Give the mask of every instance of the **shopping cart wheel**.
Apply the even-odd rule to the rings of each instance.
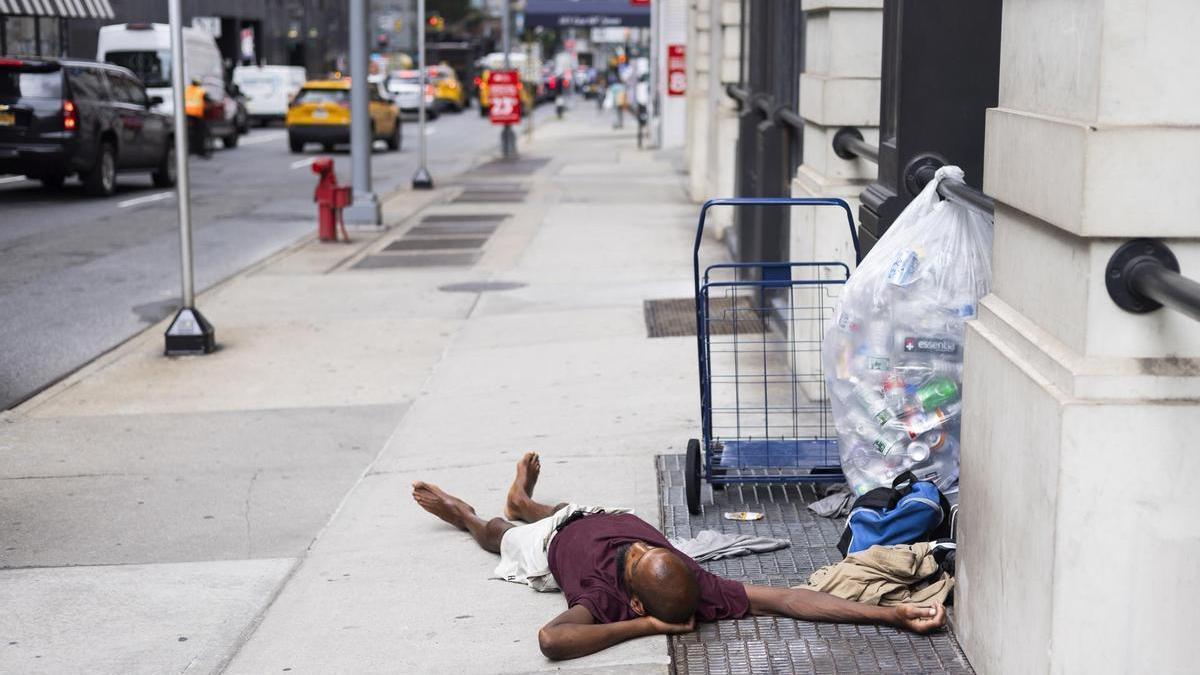
[[[685,475],[686,499],[689,512],[694,515],[700,515],[701,446],[698,439],[690,439],[687,446]]]

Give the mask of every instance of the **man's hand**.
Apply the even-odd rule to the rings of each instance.
[[[858,603],[806,588],[795,588],[789,589],[745,584],[752,614],[760,615],[781,615],[803,620],[871,624],[884,624],[918,633],[928,633],[940,628],[946,624],[945,608],[939,603],[909,604],[887,607]]]
[[[653,629],[655,634],[682,634],[692,632],[695,628],[695,618],[693,615],[686,623],[668,623],[646,614],[643,618]]]
[[[928,604],[904,604],[893,607],[896,615],[895,626],[920,634],[929,633],[944,626],[946,622],[946,612],[944,606],[938,602]]]

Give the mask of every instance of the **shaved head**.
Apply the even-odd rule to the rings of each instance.
[[[699,600],[699,589],[697,580],[692,570],[678,555],[666,548],[656,548],[645,554],[630,580],[631,589],[641,601],[647,613],[660,620],[669,623],[685,623],[695,614]]]

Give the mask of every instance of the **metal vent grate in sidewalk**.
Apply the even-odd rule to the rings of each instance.
[[[457,249],[478,249],[487,241],[488,237],[407,237],[391,243],[383,250],[390,251],[434,250]]]
[[[472,186],[465,189],[453,199],[451,203],[515,203],[524,202],[529,192],[523,189],[501,189],[477,187]]]
[[[484,222],[496,224],[510,217],[510,214],[493,214],[432,214],[424,216],[419,223],[422,225],[432,225],[446,223],[467,223]]]
[[[510,175],[531,175],[549,163],[550,158],[524,157],[516,159],[496,159],[472,168],[467,174]]]
[[[951,631],[927,636],[919,636],[888,627],[817,623],[770,617],[753,617],[739,620],[700,624],[695,632],[670,637],[672,672],[679,675],[743,673],[974,673]],[[764,485],[731,485],[715,493],[707,483],[701,489],[702,515],[690,516],[686,505],[683,455],[659,455],[656,460],[663,531],[667,537],[693,537],[705,529],[734,534],[742,533],[789,539],[792,547],[774,552],[702,563],[707,570],[726,578],[763,585],[790,586],[803,584],[816,568],[842,560],[836,548],[842,522],[817,516],[805,507],[818,497],[812,484]],[[723,511],[764,511],[765,519],[754,522],[724,521]]]
[[[648,338],[662,337],[693,336],[697,334],[696,304],[693,298],[676,298],[672,299],[652,299],[644,300],[643,308]],[[708,303],[710,317],[726,317],[725,320],[709,320],[710,334],[722,335],[763,333],[761,314],[754,306],[750,298],[739,296],[735,305],[733,298],[713,298]]]
[[[377,269],[396,268],[453,266],[469,266],[476,262],[481,255],[477,250],[472,252],[428,253],[416,255],[392,254],[380,254],[367,256],[353,266],[353,269]]]

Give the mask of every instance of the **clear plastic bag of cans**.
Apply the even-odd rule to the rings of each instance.
[[[890,486],[894,478],[906,470],[950,493],[957,489],[959,458],[959,419],[961,411],[964,323],[975,316],[977,303],[989,290],[992,223],[988,217],[954,203],[939,199],[937,184],[946,177],[963,178],[959,167],[944,167],[900,215],[855,271],[844,289],[833,321],[824,334],[822,359],[837,429],[842,468],[852,489],[860,495],[878,486]]]

